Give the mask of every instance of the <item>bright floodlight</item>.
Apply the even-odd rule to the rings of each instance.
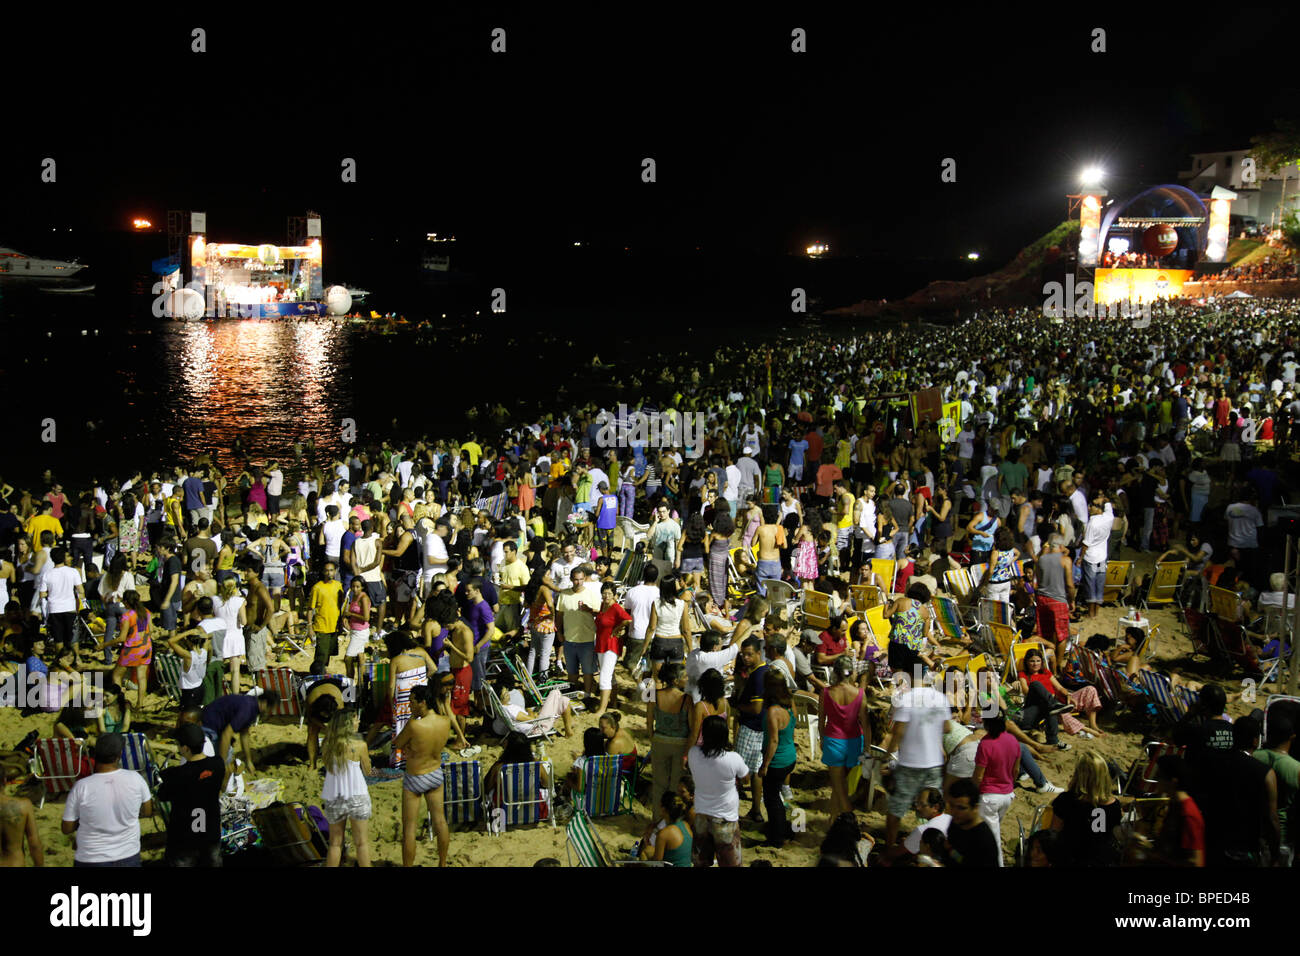
[[[1085,168],[1081,173],[1080,178],[1081,184],[1086,187],[1100,185],[1104,172],[1100,167],[1094,166]]]
[[[969,260],[977,260],[981,257],[978,252],[971,252],[966,255]]]

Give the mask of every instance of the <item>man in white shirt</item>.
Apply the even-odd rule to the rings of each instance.
[[[444,518],[434,522],[432,530],[425,535],[423,546],[423,561],[419,585],[421,596],[427,596],[428,590],[435,576],[446,573],[449,556],[446,546],[446,538],[450,533],[450,522]]]
[[[725,485],[722,490],[722,496],[730,510],[732,518],[736,516],[743,477],[740,469],[728,460],[725,469]]]
[[[280,513],[280,498],[283,492],[284,475],[277,462],[271,461],[266,472],[267,482],[266,490],[267,500],[267,514],[273,517]]]
[[[1083,490],[1072,481],[1065,481],[1061,487],[1062,494],[1067,495],[1074,515],[1080,525],[1086,526],[1089,514],[1088,502]]]
[[[698,684],[699,677],[710,668],[725,674],[727,668],[733,664],[740,650],[740,645],[734,641],[724,648],[719,647],[722,639],[721,635],[713,631],[705,631],[700,636],[699,645],[690,651],[686,659],[687,686],[686,691],[697,704],[701,699]]]
[[[643,569],[641,583],[629,589],[625,594],[622,601],[624,608],[632,614],[632,620],[627,641],[627,660],[634,665],[643,653],[651,611],[660,593],[657,583],[659,576],[658,568],[653,564],[647,564]],[[689,660],[688,662],[688,682],[689,680]]]
[[[61,829],[64,834],[77,836],[74,867],[137,867],[141,866],[139,818],[153,816],[153,803],[149,789],[140,773],[122,769],[120,765],[124,744],[122,734],[112,733],[99,736],[94,747],[95,770],[92,775],[75,782],[67,798],[62,817]]]
[[[559,559],[552,563],[548,572],[544,578],[544,583],[557,594],[569,590],[571,572],[582,564],[582,560],[578,557],[576,545],[570,542],[564,545]]]
[[[1082,574],[1082,586],[1079,590],[1077,600],[1088,603],[1087,615],[1090,619],[1096,617],[1103,599],[1108,557],[1108,544],[1114,518],[1111,504],[1100,496],[1089,504],[1089,514],[1080,551],[1080,559],[1083,563]]]
[[[910,833],[903,842],[904,849],[914,857],[922,853],[922,838],[926,831],[935,830],[946,836],[952,819],[951,815],[945,812],[945,801],[941,791],[931,788],[925,788],[918,796],[915,806],[917,817],[924,822]]]
[[[63,648],[63,652],[75,651],[80,661],[79,650],[76,645],[75,631],[76,615],[84,596],[80,573],[71,566],[70,554],[67,548],[60,546],[50,549],[50,565],[41,578],[41,598],[45,613],[49,644]]]
[[[942,788],[945,759],[942,746],[943,735],[951,729],[951,707],[943,693],[930,686],[919,686],[895,691],[892,723],[885,749],[897,754],[887,771],[894,775],[894,789],[889,800],[886,831],[886,847],[896,844],[900,820],[912,807],[917,795],[925,787]]]

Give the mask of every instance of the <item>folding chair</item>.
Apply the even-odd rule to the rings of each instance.
[[[850,585],[851,604],[856,612],[861,613],[872,607],[879,606],[885,602],[880,588],[876,585],[866,584]]]
[[[257,672],[259,686],[265,689],[274,689],[280,697],[277,706],[268,710],[267,717],[299,717],[299,727],[304,724],[304,716],[298,691],[298,675],[290,668],[286,666],[271,668]]]
[[[789,617],[792,621],[794,613],[798,608],[799,601],[796,588],[787,581],[765,580],[764,585],[767,592],[766,598],[773,609],[786,608]]]
[[[1018,822],[1018,842],[1016,856],[1016,866],[1029,866],[1028,841],[1035,833],[1045,830],[1050,829],[1054,819],[1054,814],[1050,803],[1035,807],[1028,832],[1025,831],[1023,822]]]
[[[993,622],[989,622],[984,625],[985,630],[988,635],[988,641],[993,650],[990,654],[1005,662],[1009,659],[1012,646],[1018,642],[1020,637],[1018,632],[1012,626]],[[1041,647],[1041,643],[1035,645]]]
[[[140,773],[151,793],[155,792],[161,783],[161,768],[155,758],[146,735],[139,732],[123,734],[124,746],[121,761],[122,769],[131,770]],[[155,829],[165,828],[166,822],[163,814],[154,814]]]
[[[31,772],[43,786],[37,809],[42,808],[48,795],[58,795],[68,793],[77,780],[90,775],[93,771],[84,744],[68,738],[37,739],[33,756],[30,762]]]
[[[444,814],[449,825],[466,824],[471,828],[483,818],[484,803],[482,785],[482,767],[478,760],[452,761],[443,753],[441,766],[444,776]],[[431,814],[429,820],[429,840],[434,839]]]
[[[168,698],[174,701],[179,701],[181,694],[180,681],[183,669],[182,661],[179,656],[170,651],[155,649],[153,656],[154,674],[157,684],[162,687]]]
[[[633,776],[622,771],[622,755],[608,755],[582,758],[579,762],[583,783],[582,810],[592,818],[632,812]]]
[[[262,846],[276,865],[294,866],[318,864],[324,861],[328,850],[328,837],[320,832],[314,820],[306,811],[302,804],[294,803],[270,807],[252,812],[253,822],[262,839]]]
[[[499,767],[494,792],[495,806],[490,810],[489,831],[495,835],[500,835],[510,827],[536,824],[548,819],[553,829],[556,825],[551,793],[554,781],[552,763],[548,760],[525,763],[511,763]],[[551,782],[549,786],[543,785],[543,779]]]
[[[1186,562],[1166,562],[1156,566],[1155,572],[1151,579],[1146,593],[1141,600],[1141,605],[1145,610],[1155,606],[1167,606],[1178,602],[1186,570]]]
[[[580,809],[576,809],[567,824],[565,836],[566,860],[569,866],[573,866],[576,857],[578,867],[599,867],[633,865],[662,867],[670,865],[663,861],[619,860],[611,855],[591,824],[590,818]]]
[[[959,568],[944,572],[944,583],[946,588],[956,599],[957,605],[967,625],[974,626],[977,622],[978,604],[975,585],[970,570],[965,568]]]
[[[1139,686],[1155,709],[1158,719],[1171,725],[1177,722],[1186,711],[1186,697],[1176,697],[1171,683],[1167,675],[1144,668],[1137,675],[1136,679]]]
[[[969,643],[973,640],[962,621],[959,607],[954,599],[936,595],[930,600],[934,613],[935,624],[941,636],[941,642],[948,643]]]
[[[494,724],[498,718],[506,730],[501,736],[503,740],[513,730],[523,733],[530,739],[548,739],[555,731],[545,727],[546,721],[537,720],[524,722],[517,722],[506,712],[494,687],[490,683],[484,682],[483,688],[487,695],[490,709],[489,718]],[[558,716],[552,720],[559,720]]]
[[[727,595],[734,602],[742,602],[758,592],[756,587],[751,585],[750,580],[740,572],[735,556],[742,550],[739,546],[729,550],[727,562]]]
[[[887,593],[892,596],[896,593],[897,561],[893,559],[883,559],[871,558],[871,570],[886,582]]]
[[[823,592],[807,589],[800,589],[801,604],[804,620],[804,627],[809,629],[824,630],[828,629],[830,625],[830,614],[829,595]]]
[[[636,522],[628,516],[621,516],[616,519],[616,527],[620,532],[620,551],[625,557],[628,553],[636,551],[637,545],[647,541],[649,525]]]
[[[1132,577],[1133,561],[1108,561],[1103,591],[1103,603],[1114,603],[1121,602],[1131,590],[1133,585]]]
[[[883,770],[890,762],[892,755],[882,747],[874,744],[869,747],[868,753],[872,761],[871,770],[868,780],[868,789],[867,806],[869,811],[874,809],[878,792],[883,792],[888,796],[889,792],[885,787],[883,781]]]
[[[1211,586],[1207,589],[1211,613],[1207,619],[1211,650],[1230,662],[1243,667],[1252,673],[1264,670],[1254,649],[1248,642],[1244,624],[1240,619],[1240,597],[1231,590]]]
[[[632,586],[640,583],[646,559],[645,542],[640,542],[632,549],[624,551],[615,576],[617,583],[626,586]]]
[[[795,718],[798,726],[807,729],[809,736],[809,745],[811,757],[814,761],[820,759],[820,718],[819,703],[817,698],[802,691],[796,691],[793,696]]]
[[[583,708],[582,699],[585,695],[582,690],[569,691],[567,679],[561,678],[549,679],[539,686],[532,674],[528,671],[517,654],[513,659],[507,658],[507,665],[528,696],[533,699],[535,707],[541,707],[552,689],[560,688],[565,697],[569,699],[574,710],[580,712]]]
[[[1035,641],[1017,641],[1011,645],[1007,658],[1003,678],[1005,684],[1017,679],[1023,665],[1023,661],[1027,652],[1032,649],[1042,651],[1042,645]],[[1051,673],[1051,663],[1044,653],[1044,670]]]
[[[1158,760],[1168,754],[1181,755],[1185,749],[1166,742],[1150,742],[1145,745],[1143,756],[1136,759],[1123,787],[1123,794],[1136,797],[1150,796],[1155,794],[1158,782],[1156,775]]]

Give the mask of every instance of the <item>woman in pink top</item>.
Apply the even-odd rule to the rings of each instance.
[[[841,656],[833,664],[834,683],[823,690],[821,700],[822,737],[821,744],[823,763],[828,767],[832,789],[831,817],[835,819],[840,813],[853,812],[847,789],[847,777],[851,768],[857,765],[864,750],[871,742],[871,730],[865,690],[854,681],[855,662],[848,656]]]
[[[1005,718],[1000,715],[995,717],[985,717],[983,723],[987,734],[979,743],[976,755],[976,766],[972,780],[980,789],[980,813],[993,831],[999,846],[999,866],[1003,866],[1003,854],[1001,850],[1001,822],[1008,810],[1014,795],[1014,785],[1019,775],[1020,757],[1020,746],[1015,737],[1006,732]]]

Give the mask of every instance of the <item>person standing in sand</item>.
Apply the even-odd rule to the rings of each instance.
[[[38,831],[34,809],[31,801],[25,798],[0,795],[0,867],[25,867],[24,843],[35,867],[44,867],[43,849]]]
[[[436,691],[426,685],[419,685],[411,689],[411,718],[394,742],[394,749],[403,749],[407,766],[403,779],[402,823],[403,839],[403,867],[414,866],[416,842],[416,828],[422,797],[431,815],[438,843],[439,867],[446,867],[449,842],[449,832],[444,813],[443,774],[441,767],[441,756],[451,731],[450,719],[433,709],[438,696]]]

